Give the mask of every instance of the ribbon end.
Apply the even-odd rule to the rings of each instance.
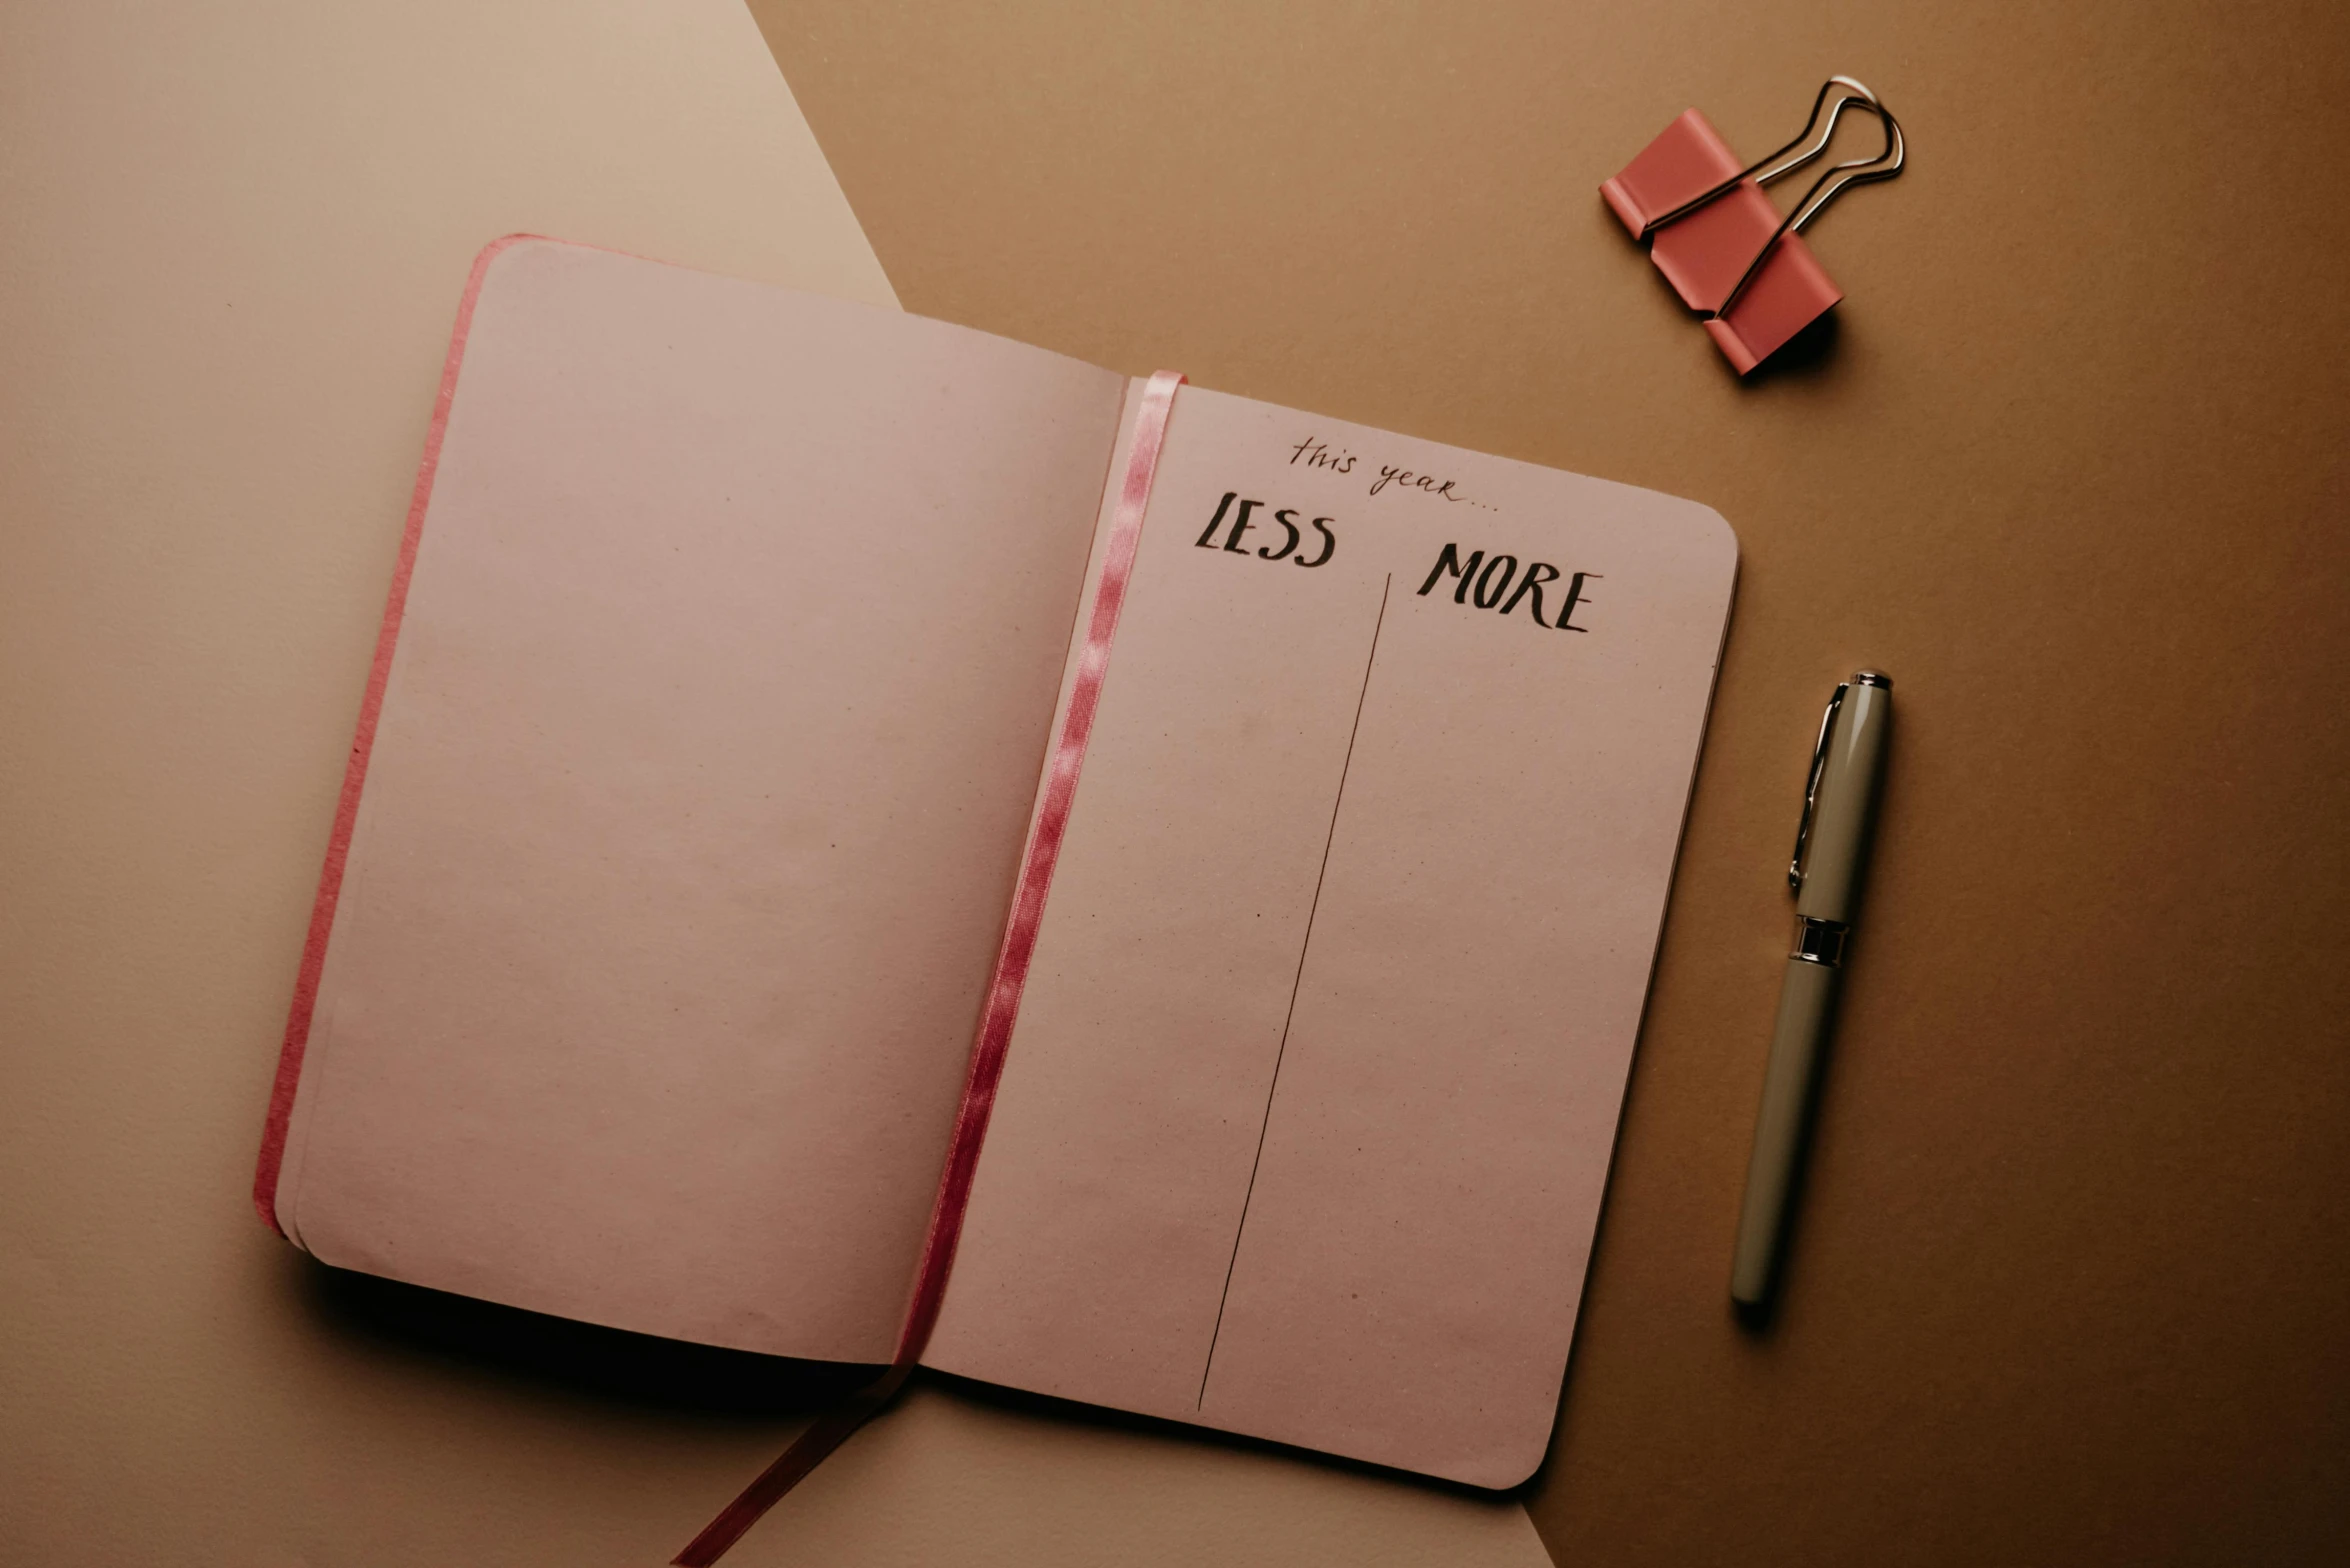
[[[893,1399],[912,1374],[913,1363],[902,1361],[890,1365],[877,1380],[849,1394],[827,1410],[671,1560],[671,1568],[710,1568],[776,1503]]]

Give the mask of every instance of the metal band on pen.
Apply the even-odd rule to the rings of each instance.
[[[1840,966],[1850,929],[1848,924],[1806,916],[1799,917],[1795,941],[1790,957],[1795,960],[1818,964],[1832,968]]]

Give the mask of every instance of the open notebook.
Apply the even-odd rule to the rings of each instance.
[[[966,329],[549,241],[509,240],[485,253],[466,300],[300,989],[258,1185],[265,1215],[324,1262],[629,1330],[795,1357],[887,1361],[907,1300],[1142,391],[1124,376]],[[1083,771],[941,1315],[923,1362],[953,1373],[1493,1487],[1525,1479],[1547,1444],[1731,598],[1736,544],[1718,515],[1694,503],[1188,387],[1176,394]]]

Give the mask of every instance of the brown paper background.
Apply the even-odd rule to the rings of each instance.
[[[2350,13],[2323,5],[1191,4],[1131,8],[756,0],[769,39],[906,305],[1140,373],[1167,364],[1205,385],[1684,494],[1719,508],[1742,538],[1742,585],[1554,1453],[1531,1508],[1564,1563],[2124,1563],[2324,1560],[2350,1536],[2350,1054],[2345,1037],[2345,490],[2350,221],[2335,198],[2350,140]],[[1698,105],[1748,157],[1785,140],[1830,71],[1858,74],[1903,116],[1914,164],[1899,182],[1852,192],[1810,234],[1848,299],[1830,352],[1739,386],[1604,209],[1594,189],[1682,109]],[[1894,673],[1899,717],[1883,831],[1783,1311],[1767,1335],[1742,1332],[1725,1302],[1731,1238],[1789,913],[1781,874],[1812,729],[1833,680],[1870,662]]]

